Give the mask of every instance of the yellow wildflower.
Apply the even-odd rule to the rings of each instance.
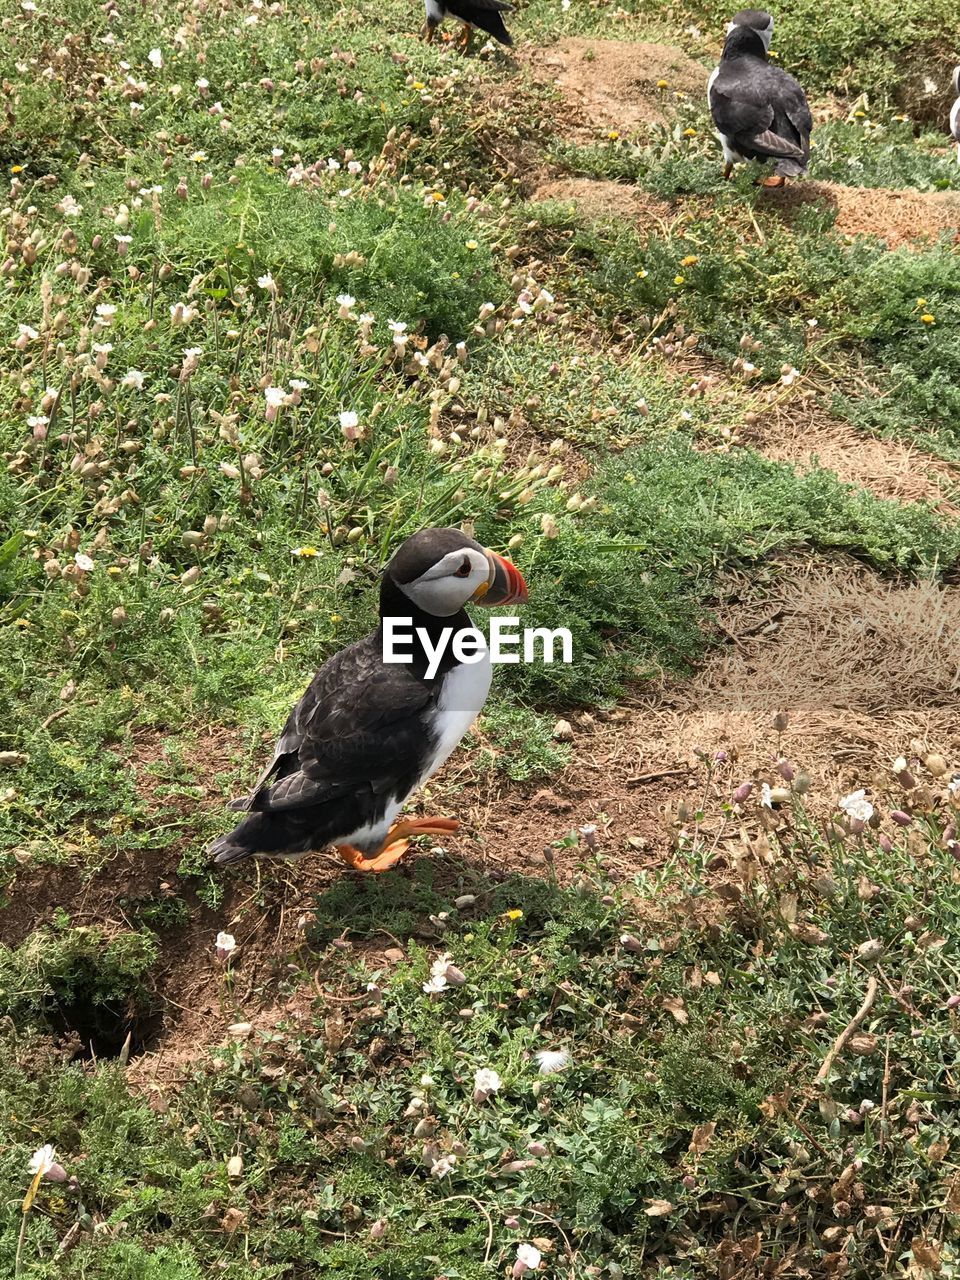
[[[683,136],[688,138],[692,138],[697,136],[697,131],[691,127],[684,130]]]
[[[305,558],[315,558],[320,554],[316,546],[308,545],[298,547],[292,550],[292,554],[298,557]]]
[[[517,921],[523,918],[523,911],[520,909],[511,909],[506,912],[506,918],[511,921]]]
[[[674,277],[674,284],[679,286],[685,283],[685,277],[681,274],[679,274]]]
[[[688,267],[694,265],[699,261],[697,255],[686,255],[681,261],[681,266]]]
[[[920,316],[921,321],[925,324],[930,325],[935,324],[935,317],[929,313],[925,313]]]

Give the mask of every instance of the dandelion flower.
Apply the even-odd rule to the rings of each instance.
[[[315,558],[319,556],[319,551],[315,546],[309,545],[294,548],[291,553],[294,557],[307,558]]]
[[[935,323],[935,316],[929,313],[925,313],[920,316],[921,322],[927,325],[931,325]]]
[[[669,88],[669,82],[664,79],[658,79],[656,88],[664,89]]]
[[[518,921],[523,918],[523,910],[515,908],[507,911],[505,914],[507,920],[514,922]]]
[[[693,138],[697,136],[697,130],[693,128],[688,128],[683,132],[683,136],[689,138]]]
[[[681,274],[677,274],[674,278],[674,284],[678,286],[683,285],[685,281],[685,277]]]

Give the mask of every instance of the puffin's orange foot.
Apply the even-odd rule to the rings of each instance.
[[[402,839],[385,844],[379,853],[370,858],[366,857],[358,850],[348,845],[336,846],[337,853],[350,867],[359,872],[379,874],[390,870],[398,864],[409,847],[409,841]]]
[[[461,35],[457,42],[457,49],[461,54],[466,55],[469,51],[472,33],[471,26],[464,24]]]
[[[426,834],[445,835],[459,830],[459,822],[453,819],[437,818],[402,820],[391,827],[380,850],[371,857],[365,857],[361,851],[350,845],[335,846],[338,856],[354,870],[366,873],[381,873],[389,870],[397,865],[409,848],[409,838]]]
[[[405,837],[413,837],[421,835],[446,835],[456,832],[459,828],[459,823],[456,819],[438,818],[424,818],[422,819],[402,819],[391,828],[386,838],[386,842],[392,842]]]
[[[782,175],[776,175],[758,179],[755,184],[767,188],[783,188],[786,184],[786,177]]]

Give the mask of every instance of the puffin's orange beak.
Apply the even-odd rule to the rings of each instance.
[[[527,586],[519,570],[511,562],[488,549],[485,553],[490,565],[490,575],[487,582],[481,585],[471,598],[472,603],[480,604],[487,607],[526,602],[528,598]]]

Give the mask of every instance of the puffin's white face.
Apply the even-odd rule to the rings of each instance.
[[[769,52],[771,42],[774,28],[774,19],[770,14],[768,24],[764,27],[757,27],[750,25],[749,29],[755,31],[760,37],[764,43],[765,51]],[[727,23],[726,32],[728,36],[737,26],[746,24],[739,24],[734,21]]]
[[[481,588],[489,586],[492,576],[491,563],[482,551],[467,547],[448,553],[419,577],[407,583],[397,583],[398,587],[417,607],[434,616],[449,617],[459,612]]]
[[[960,95],[960,64],[954,68],[953,77],[953,81],[954,87],[958,95]]]

